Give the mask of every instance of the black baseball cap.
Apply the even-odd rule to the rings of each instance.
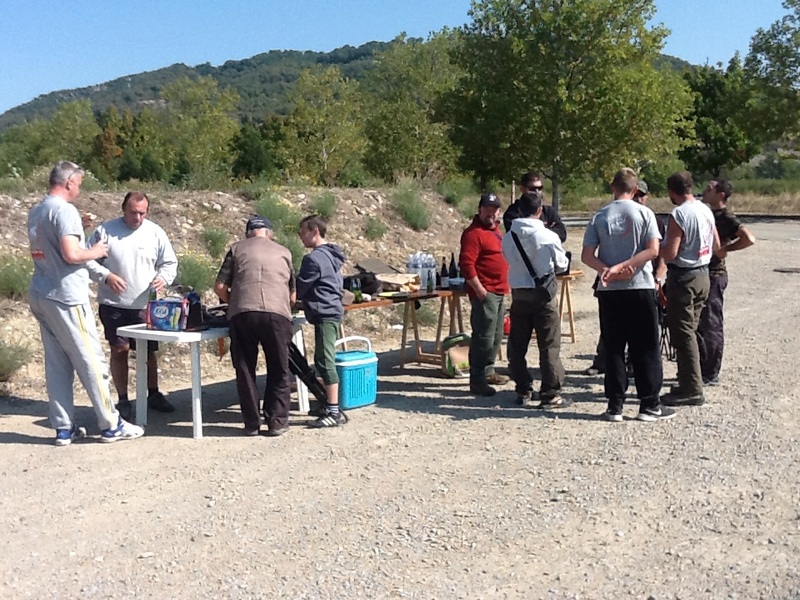
[[[257,215],[253,215],[248,219],[246,227],[246,235],[257,229],[268,229],[272,230],[272,226],[270,221],[265,217]]]
[[[481,195],[479,203],[479,207],[489,206],[502,207],[500,199],[493,193],[489,193]]]

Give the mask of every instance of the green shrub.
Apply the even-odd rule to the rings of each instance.
[[[329,220],[335,215],[338,199],[331,191],[327,191],[312,200],[311,205],[312,211],[326,219]]]
[[[419,231],[427,230],[430,224],[430,217],[427,208],[420,198],[418,187],[406,184],[397,188],[390,198],[390,203],[392,207],[412,229]]]
[[[8,382],[15,373],[22,367],[26,365],[32,354],[30,346],[26,344],[16,344],[0,340],[0,382]]]
[[[220,259],[229,239],[229,235],[227,231],[223,229],[214,227],[205,227],[202,236],[205,245],[209,253],[213,258],[218,260]]]
[[[7,255],[0,258],[0,297],[16,300],[26,299],[33,272],[33,261],[28,257],[22,257]]]
[[[387,226],[379,219],[373,216],[368,216],[365,225],[365,236],[368,240],[373,241],[380,239],[387,233]]]
[[[783,194],[800,194],[800,180],[792,179],[742,179],[744,180],[733,181],[734,191],[736,195],[752,194],[756,195],[775,196]],[[694,190],[697,192],[702,191],[702,188]]]
[[[472,179],[465,176],[450,177],[436,185],[436,191],[442,195],[447,204],[459,206],[464,201],[469,200],[471,203],[473,199],[477,203],[478,194],[477,189]]]
[[[262,193],[255,205],[257,214],[268,218],[272,224],[275,231],[285,228],[289,231],[297,232],[299,222],[303,215],[295,208],[283,202],[272,192]]]
[[[300,266],[305,252],[305,248],[296,232],[283,228],[279,228],[274,231],[274,240],[278,243],[289,249],[292,255],[292,259],[295,272],[299,271]]]
[[[434,302],[421,302],[419,307],[416,312],[417,314],[417,321],[420,326],[427,327],[432,327],[438,325],[438,311]],[[395,319],[400,323],[402,323],[404,318],[405,304],[403,303],[399,303],[395,305]]]
[[[191,254],[188,254],[178,257],[178,271],[174,285],[190,286],[200,294],[212,288],[215,282],[218,271],[218,266],[199,256]]]

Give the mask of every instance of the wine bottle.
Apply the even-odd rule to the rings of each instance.
[[[451,251],[451,258],[449,266],[449,279],[453,279],[457,278],[458,274],[458,268],[455,261],[454,253]]]
[[[360,281],[356,276],[351,279],[351,291],[354,296],[353,303],[362,303],[363,299]]]
[[[443,257],[442,262],[442,267],[440,276],[441,280],[440,285],[441,289],[449,289],[449,273],[446,261],[446,257]]]

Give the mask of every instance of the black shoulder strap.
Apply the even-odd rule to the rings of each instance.
[[[525,264],[530,274],[534,281],[538,286],[538,279],[530,261],[529,258],[525,252],[517,235],[515,232],[511,231],[510,233]]]

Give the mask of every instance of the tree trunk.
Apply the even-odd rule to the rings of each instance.
[[[556,212],[560,213],[561,195],[561,181],[560,174],[557,162],[553,166],[551,179],[552,185],[552,205]]]

